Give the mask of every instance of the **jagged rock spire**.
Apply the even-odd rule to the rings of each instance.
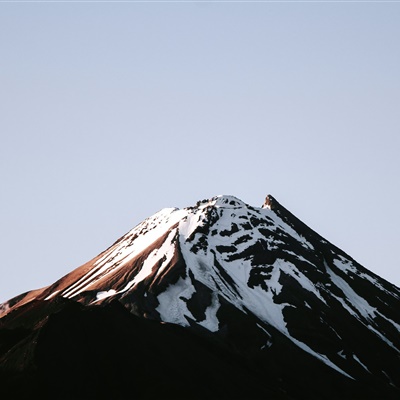
[[[268,208],[272,210],[274,207],[276,203],[276,199],[275,201],[274,197],[269,194],[266,197],[263,205],[262,208]]]

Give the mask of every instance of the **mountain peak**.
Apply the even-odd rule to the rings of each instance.
[[[204,208],[210,206],[229,208],[242,207],[247,207],[248,205],[238,198],[232,195],[218,195],[209,199],[201,200],[203,201],[198,201],[197,204],[200,208]]]
[[[185,208],[165,208],[140,223],[98,256],[46,288],[28,293],[11,300],[0,308],[4,316],[0,321],[6,327],[26,323],[26,315],[38,308],[37,316],[29,316],[35,327],[45,324],[43,309],[57,310],[69,302],[88,308],[109,306],[116,301],[137,317],[159,324],[179,325],[200,335],[224,343],[265,361],[264,377],[273,371],[267,365],[282,365],[282,371],[291,370],[290,359],[294,353],[303,366],[314,365],[309,377],[301,375],[310,385],[329,375],[337,382],[359,381],[361,387],[372,380],[381,388],[393,387],[397,396],[400,391],[398,371],[400,367],[400,319],[397,311],[400,306],[400,290],[368,271],[339,249],[325,240],[269,195],[261,208],[250,206],[233,195],[218,195]],[[302,390],[309,395],[307,383]]]

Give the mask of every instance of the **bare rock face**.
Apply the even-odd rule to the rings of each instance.
[[[364,268],[342,251],[320,236],[268,195],[262,208],[253,207],[232,196],[219,196],[198,202],[194,207],[164,209],[139,224],[99,255],[48,287],[18,296],[0,306],[0,384],[16,398],[35,393],[42,398],[59,392],[61,398],[111,397],[116,398],[210,398],[215,399],[250,398],[330,399],[343,398],[400,398],[400,289]]]
[[[264,208],[273,209],[274,205],[276,202],[276,201],[271,195],[267,195],[266,197],[262,208]]]

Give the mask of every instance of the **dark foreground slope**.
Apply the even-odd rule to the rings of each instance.
[[[84,307],[73,301],[60,305],[61,311],[51,315],[41,328],[35,331],[18,329],[8,332],[10,350],[2,355],[1,391],[11,398],[53,398],[86,399],[90,398],[139,399],[183,398],[187,399],[224,398],[282,397],[274,384],[259,385],[260,373],[246,358],[208,335],[202,335],[176,325],[164,324],[135,317],[116,301],[104,307]],[[3,328],[0,332],[4,340],[7,331]],[[36,304],[37,312],[42,307],[47,305]]]
[[[26,399],[188,399],[399,399],[400,391],[382,381],[349,379],[321,363],[292,344],[290,340],[277,333],[274,346],[263,352],[249,352],[240,345],[244,336],[249,335],[245,326],[233,332],[232,336],[224,339],[205,330],[201,331],[170,324],[165,324],[133,316],[117,300],[100,307],[84,306],[71,301],[66,301],[49,311],[49,303],[39,302],[30,308],[31,321],[23,320],[29,324],[3,323],[0,333],[1,342],[0,383],[2,398]],[[50,317],[42,318],[48,312],[54,312]]]

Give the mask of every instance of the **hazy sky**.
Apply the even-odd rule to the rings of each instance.
[[[101,252],[138,223],[164,207],[184,207],[217,194],[231,194],[254,206],[260,206],[269,193],[316,231],[372,271],[400,286],[400,263],[398,253],[400,234],[400,2],[300,2],[240,3],[134,3],[124,2],[0,3],[0,166],[1,182],[0,215],[0,302],[31,289],[48,285]]]

